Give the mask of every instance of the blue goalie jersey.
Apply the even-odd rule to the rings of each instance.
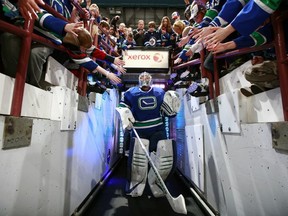
[[[124,94],[119,106],[122,107],[126,107],[130,109],[135,119],[135,123],[133,125],[139,132],[143,131],[147,132],[161,130],[164,128],[163,117],[161,114],[161,105],[162,105],[165,92],[163,89],[157,87],[153,87],[148,91],[143,91],[138,87],[133,87],[127,90]]]

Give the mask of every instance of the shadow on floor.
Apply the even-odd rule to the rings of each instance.
[[[146,187],[142,196],[141,197],[133,198],[125,194],[126,176],[126,165],[127,161],[125,157],[121,161],[119,165],[112,174],[111,176],[84,213],[85,216],[157,216],[178,216],[183,214],[178,214],[173,211],[169,203],[165,197],[159,198],[154,198],[150,190],[149,186]],[[188,213],[186,215],[193,216],[203,216],[205,215],[193,198],[189,190],[185,186],[179,177],[175,173],[169,180],[166,185],[172,196],[176,197],[181,194],[185,197],[185,201]]]

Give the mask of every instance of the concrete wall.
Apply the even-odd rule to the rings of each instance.
[[[65,88],[58,87],[51,92],[42,90],[31,86],[26,86],[32,94],[27,94],[22,109],[22,114],[25,113],[26,117],[12,118],[10,116],[0,115],[0,195],[0,215],[14,216],[19,215],[39,215],[56,216],[71,215],[119,157],[118,153],[118,119],[114,109],[118,102],[119,98],[117,90],[111,90],[101,95],[96,93],[88,108],[88,112],[77,111],[74,102],[78,103],[73,90]],[[11,101],[12,95],[4,93],[13,89],[13,82],[5,82],[10,84],[4,92],[2,88],[3,95],[9,98],[5,101]],[[40,92],[42,96],[34,101],[27,95],[34,95]],[[2,103],[0,112],[10,112]],[[45,118],[38,117],[42,109],[44,109]],[[62,106],[66,100],[67,105]],[[14,145],[13,149],[8,147]],[[59,103],[62,97],[63,101]],[[3,149],[7,144],[7,148]]]
[[[211,101],[199,105],[199,99],[184,95],[181,111],[175,120],[177,135],[177,142],[179,149],[179,158],[178,165],[184,174],[196,185],[207,200],[222,216],[285,216],[288,211],[288,176],[287,172],[288,164],[288,156],[287,151],[274,148],[273,139],[274,139],[272,127],[275,122],[279,123],[283,121],[282,105],[279,87],[278,88],[249,97],[245,97],[239,92],[239,88],[250,85],[244,80],[243,69],[251,63],[248,62],[227,75],[221,81],[221,95],[214,101],[220,109],[211,112]],[[178,90],[183,96],[184,90]]]

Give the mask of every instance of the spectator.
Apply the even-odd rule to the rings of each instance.
[[[87,30],[85,32],[82,27],[79,30],[79,26],[82,26],[82,23],[68,23],[61,19],[55,17],[49,13],[43,12],[44,14],[39,15],[41,18],[39,23],[39,27],[41,27],[47,31],[41,31],[43,32],[50,31],[54,33],[54,36],[58,36],[60,38],[64,36],[65,42],[66,47],[68,48],[68,53],[73,60],[78,64],[83,67],[92,72],[96,72],[97,70],[101,73],[106,75],[109,79],[117,83],[121,81],[119,78],[114,76],[113,74],[109,75],[109,71],[106,71],[102,68],[94,61],[87,56],[90,55],[94,58],[102,60],[107,60],[113,63],[118,66],[122,66],[124,63],[124,61],[120,59],[120,57],[115,58],[106,54],[105,52],[101,51],[93,46],[92,46],[92,40],[91,36]],[[69,1],[64,9],[62,4],[56,8],[60,8],[64,15],[69,15],[69,11],[73,10],[72,9],[72,5]],[[86,37],[86,44],[83,51],[81,51],[81,40]],[[78,33],[83,34],[81,39],[78,38]],[[90,47],[87,47],[87,44],[90,44]],[[91,42],[88,43],[89,39]],[[58,2],[54,2],[55,4]]]
[[[99,8],[97,4],[93,3],[93,5],[92,3],[88,9],[90,13],[91,16],[90,19],[92,18],[97,21],[98,24],[100,21],[100,15]]]
[[[98,39],[98,46],[102,48],[100,49],[106,49],[102,47],[101,46],[101,40],[104,40],[107,44],[111,44],[110,43],[108,39],[109,32],[110,28],[110,26],[108,22],[104,20],[101,20],[99,24],[99,25],[101,28],[101,30],[99,30]]]
[[[147,32],[145,32],[144,46],[149,47],[157,47],[161,46],[161,37],[158,31],[156,31],[156,25],[154,21],[150,21],[148,24],[148,28]]]
[[[117,39],[115,31],[114,26],[111,26],[111,24],[109,30],[109,34],[110,38],[114,41],[114,44],[110,44],[113,46],[115,52],[117,52],[118,48],[117,41]]]
[[[183,61],[187,61],[187,60],[193,53],[197,51],[198,52],[204,48],[204,47],[201,40],[196,44],[195,43],[196,38],[190,38],[196,34],[204,28],[209,25],[216,16],[221,9],[223,5],[226,0],[219,0],[221,1],[210,2],[210,7],[208,11],[206,11],[205,15],[202,20],[199,24],[193,24],[198,26],[197,27],[192,29],[194,30],[190,34],[190,36],[185,38],[181,43],[181,45],[186,42],[186,38],[187,39],[189,40],[181,52],[179,56],[174,62],[174,64],[178,64],[182,62]],[[194,10],[198,12],[196,14],[200,13],[203,11],[198,11],[199,7],[194,7],[192,6],[191,10],[196,9]],[[193,51],[191,50],[186,56],[187,51],[192,47],[193,44]],[[193,17],[195,13],[193,10],[193,15],[191,11],[192,18],[195,18]],[[199,4],[200,3],[196,3],[194,4]]]
[[[187,26],[191,25],[190,24],[188,20],[181,20],[181,18],[179,12],[175,11],[171,14],[171,19],[175,22],[180,20]]]
[[[204,5],[197,3],[199,2],[194,1],[190,6],[189,4],[189,8],[190,14],[188,19],[191,23],[193,20],[193,28],[189,29],[191,30],[189,33],[182,37],[181,42],[179,42],[179,46],[181,47],[185,45],[191,38],[193,35],[193,30],[197,31],[196,27],[198,27],[204,18],[206,13],[206,9]]]
[[[91,15],[89,22],[89,31],[94,41],[95,36],[98,34],[98,26],[94,23],[97,22],[95,23],[100,23],[100,19],[99,6],[98,8],[97,4],[91,4],[89,8],[89,11]]]
[[[206,3],[206,11],[205,15],[202,20],[197,26],[192,33],[193,39],[190,39],[194,42],[193,43],[198,40],[200,40],[199,37],[202,38],[201,41],[207,35],[211,33],[211,30],[212,26],[217,25],[218,22],[220,26],[221,18],[217,17],[223,6],[226,2],[226,0],[222,0],[216,1],[217,0],[213,0]],[[197,4],[201,4],[201,2],[194,2]],[[215,22],[216,19],[216,24]],[[213,21],[214,19],[214,23]]]
[[[121,45],[125,39],[126,37],[126,24],[124,23],[120,23],[118,29],[116,33],[117,41],[117,45],[118,43],[119,48],[121,48]],[[119,50],[121,53],[121,49]]]
[[[202,21],[206,13],[206,9],[205,6],[201,4],[197,4],[197,2],[195,1],[191,4],[190,8],[191,14],[189,18],[190,21],[193,20],[195,24],[193,25],[197,27]]]
[[[168,16],[164,16],[161,21],[161,23],[159,27],[158,26],[158,30],[161,36],[161,45],[162,47],[166,47],[170,45],[171,45],[171,43],[170,36],[171,36],[173,32],[172,27],[170,20]]]
[[[67,48],[67,52],[74,62],[85,68],[91,72],[94,73],[98,72],[104,75],[111,81],[115,83],[119,83],[122,81],[115,74],[111,73],[100,66],[94,61],[88,57],[90,56],[97,59],[106,60],[110,60],[108,61],[113,62],[116,64],[122,60],[118,59],[110,59],[114,57],[112,57],[103,52],[100,51],[92,45],[92,38],[90,34],[86,29],[82,28],[79,28],[75,30],[78,36],[75,36],[75,34],[69,33],[67,33],[63,40],[63,45]]]
[[[136,43],[133,37],[133,33],[129,33],[124,41],[123,41],[122,45],[122,49],[125,53],[126,55],[128,54],[127,51],[129,49],[137,45],[136,44]]]
[[[188,7],[190,4],[190,0],[184,0],[185,6],[186,7]],[[193,2],[194,0],[191,1]]]
[[[128,34],[132,33],[133,35],[133,31],[132,27],[126,27],[125,32],[125,34],[126,38]]]
[[[180,51],[178,45],[178,41],[179,43],[182,37],[182,33],[185,28],[185,24],[180,20],[179,20],[174,23],[172,29],[173,27],[174,32],[170,38],[172,43],[172,47],[177,50],[178,53]]]
[[[174,32],[178,35],[178,40],[176,41],[179,41],[182,36],[182,33],[186,26],[185,25],[180,19],[179,21],[177,21],[173,24],[173,28]]]
[[[264,2],[260,4],[258,1],[252,0],[248,1],[244,6],[239,2],[235,0],[231,0],[226,3],[221,12],[223,18],[226,23],[226,27],[221,23],[220,27],[216,28],[212,28],[211,31],[216,31],[211,34],[202,35],[202,39],[204,39],[208,46],[212,46],[216,47],[217,43],[221,42],[231,34],[236,31],[243,36],[248,36],[258,29],[274,11],[280,6],[281,0],[273,0],[268,2]],[[230,10],[232,6],[234,10]]]
[[[137,46],[144,46],[144,42],[145,36],[144,38],[145,30],[144,28],[145,26],[144,20],[139,20],[137,25],[137,29],[134,29],[133,32],[134,38]]]
[[[259,46],[272,41],[273,37],[273,34],[271,22],[261,27],[256,31],[252,34],[248,36],[240,36],[223,43],[221,42],[216,45],[218,46],[215,46],[211,44],[207,46],[207,50],[211,51],[214,53],[212,54],[223,52],[229,50],[235,49],[239,49],[249,47]]]
[[[101,20],[99,24],[99,27],[101,27],[101,30],[99,30],[98,39],[98,48],[102,50],[112,49],[116,51],[117,51],[116,41],[114,40],[118,40],[116,38],[111,42],[108,37],[110,37],[110,33],[109,32],[111,28],[108,22],[104,20]],[[94,56],[95,61],[96,59],[96,63],[103,67],[108,67],[106,66],[112,67],[108,69],[113,69],[120,73],[118,73],[116,74],[120,75],[126,72],[126,69],[121,66],[123,65],[117,65],[113,63],[115,58],[111,56],[106,55],[106,56],[104,59],[101,57],[97,59],[97,56],[91,54],[92,58]],[[105,43],[101,43],[104,41],[105,41]],[[91,50],[92,48],[88,49]],[[119,59],[119,58],[120,57],[116,58]],[[115,43],[112,42],[114,41]],[[108,45],[109,47],[106,46]]]
[[[225,26],[230,23],[239,16],[235,17],[242,9],[242,7],[244,11],[246,6],[244,6],[238,1],[230,0],[225,3],[218,16],[214,18],[209,27],[203,28],[200,32],[193,36],[198,41],[205,41],[206,49],[215,53],[223,52],[224,51],[233,49],[237,49],[262,45],[272,40],[273,37],[271,24],[267,22],[260,26],[256,31],[249,35],[240,35],[240,37],[238,33],[235,33],[228,38],[221,44],[222,39],[218,41],[214,36],[219,33],[213,33],[215,30],[220,32],[226,28]],[[210,53],[205,60],[204,65],[205,68],[213,72],[213,57]],[[187,51],[186,55],[192,54],[193,45],[188,53]],[[226,39],[222,36],[226,33],[221,34],[221,38]],[[250,1],[249,4],[254,1]],[[217,27],[211,27],[213,26],[219,26]]]
[[[188,20],[189,20],[189,19],[191,15],[190,5],[191,7],[190,3],[185,9],[184,14],[185,19]],[[190,26],[192,24],[190,21]]]
[[[179,12],[175,11],[171,14],[171,18],[174,22],[180,20],[180,16]]]
[[[41,78],[43,73],[43,66],[47,59],[50,54],[52,54],[53,50],[52,48],[36,42],[32,42],[31,49],[28,66],[26,81],[32,85],[39,87],[43,87],[40,83]],[[15,77],[18,63],[20,50],[21,46],[21,38],[5,31],[1,36],[2,45],[1,48],[1,53],[2,59],[4,66],[5,71],[4,73],[10,76]],[[53,25],[53,29],[61,29],[61,34],[68,32],[73,32],[73,29],[83,24],[75,23],[67,24],[67,22],[61,21],[56,24],[49,22],[51,15],[45,11],[37,14],[40,18],[41,22],[37,19],[35,23],[34,29],[42,32],[46,36],[47,36],[57,43],[61,43],[61,41],[50,34],[49,32],[41,30],[39,27],[47,24],[51,26]],[[71,4],[65,5],[63,11],[63,5],[59,6],[57,2],[53,2],[56,9],[61,8],[58,12],[69,19],[73,8]],[[28,4],[28,8],[30,7],[28,3],[32,1],[24,3],[21,1],[20,5],[24,8],[23,4]],[[23,12],[24,16],[29,16],[29,14],[32,16],[30,12],[28,13]],[[50,1],[46,2],[50,4]],[[41,16],[45,14],[47,16]]]
[[[124,23],[120,23],[119,26],[118,30],[119,32],[120,37],[123,37],[124,40],[126,36],[125,35],[126,31],[125,33],[126,29],[126,24]]]

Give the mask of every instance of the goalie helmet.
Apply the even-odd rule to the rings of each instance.
[[[151,86],[152,84],[152,76],[147,72],[142,72],[139,76],[139,85],[140,87],[147,86]]]

